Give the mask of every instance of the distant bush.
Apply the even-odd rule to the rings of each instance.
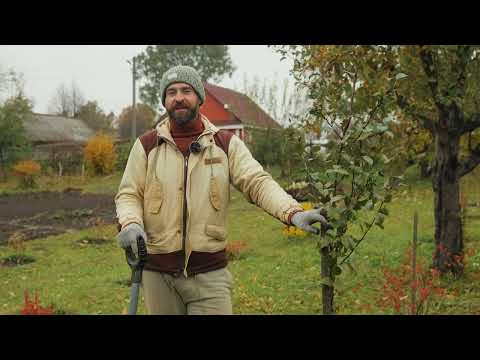
[[[85,148],[84,155],[87,169],[96,175],[100,175],[112,173],[115,168],[117,157],[113,141],[108,135],[98,134],[88,142]]]
[[[35,181],[35,177],[39,175],[41,170],[40,165],[36,162],[32,160],[19,161],[13,168],[13,172],[20,177],[20,186],[24,188],[32,188],[36,185]]]

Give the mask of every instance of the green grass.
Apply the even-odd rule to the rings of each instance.
[[[23,306],[23,290],[38,291],[42,305],[52,304],[67,314],[121,314],[128,305],[130,288],[121,283],[129,279],[130,271],[125,261],[124,254],[116,245],[114,226],[104,226],[26,242],[25,254],[35,257],[36,262],[22,266],[0,269],[0,314],[17,314]],[[255,206],[247,203],[243,195],[233,191],[229,217],[229,241],[243,240],[248,243],[248,251],[242,259],[230,262],[229,267],[235,281],[233,300],[235,314],[321,314],[322,309],[320,275],[320,259],[314,236],[288,237],[282,233],[283,225]],[[412,237],[412,220],[414,211],[419,211],[419,240],[418,257],[429,265],[433,249],[434,220],[432,211],[433,195],[428,182],[417,182],[407,187],[407,196],[396,196],[389,208],[391,215],[385,221],[385,231],[375,227],[350,259],[356,272],[345,269],[337,281],[335,302],[339,314],[380,314],[387,313],[376,306],[383,280],[382,269],[383,265],[396,266],[404,259],[404,253]],[[480,314],[480,253],[468,259],[465,276],[461,280],[443,279],[443,285],[447,287],[450,295],[431,309],[431,313],[448,314]],[[59,182],[56,188],[79,187],[88,192],[115,193],[121,174],[108,178],[69,179],[69,186]],[[471,208],[468,213],[479,217],[466,222],[465,245],[478,251],[480,243],[480,208]],[[480,201],[478,182],[472,177],[463,180],[463,190],[467,192],[470,201]],[[105,245],[79,245],[78,241],[90,237],[107,239]],[[15,254],[13,249],[0,246],[0,259]],[[139,304],[139,314],[146,314],[142,298]],[[274,176],[279,173],[274,168]],[[5,187],[0,183],[0,191]]]

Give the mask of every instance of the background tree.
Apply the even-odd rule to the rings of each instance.
[[[308,112],[311,102],[308,96],[308,91],[297,84],[292,84],[288,78],[279,81],[277,73],[272,79],[266,77],[262,79],[256,75],[250,78],[244,73],[241,87],[234,83],[234,89],[248,96],[276,121],[284,127],[295,125],[299,119],[303,119],[309,116]]]
[[[54,95],[50,101],[49,106],[49,112],[55,114],[67,117],[77,117],[79,109],[85,104],[85,100],[83,95],[81,91],[75,82],[72,82],[69,88],[63,83],[58,86]]]
[[[155,113],[153,109],[149,106],[145,104],[136,104],[136,129],[138,135],[140,135],[151,129],[155,117]],[[133,118],[133,106],[129,106],[124,108],[119,116],[118,121],[118,126],[119,136],[124,139],[131,137],[131,130]]]
[[[137,56],[137,76],[143,83],[140,87],[140,99],[146,104],[155,109],[161,104],[160,94],[158,92],[162,75],[170,68],[177,65],[182,65],[191,66],[197,70],[204,81],[211,80],[218,82],[226,75],[231,76],[235,70],[229,52],[228,46],[224,45],[155,45],[146,47],[144,52]]]
[[[462,139],[475,137],[480,127],[480,95],[479,91],[480,69],[479,47],[467,45],[433,45],[431,46],[413,46],[391,47],[391,51],[397,54],[397,63],[393,64],[399,74],[405,74],[406,77],[397,93],[397,104],[404,114],[416,122],[431,134],[434,144],[432,164],[432,182],[434,194],[435,238],[437,249],[434,259],[434,266],[444,273],[450,271],[457,276],[463,273],[463,237],[459,203],[460,179],[477,167],[480,162],[480,145],[471,143],[462,154],[461,147]]]
[[[78,117],[78,113],[80,109],[85,103],[85,99],[82,92],[79,88],[76,83],[72,81],[70,88],[71,109],[72,117]]]
[[[96,101],[89,101],[83,105],[79,108],[77,113],[77,117],[85,122],[89,127],[95,131],[109,132],[113,131],[111,125],[114,116],[112,112],[108,115],[105,114]]]
[[[7,166],[15,162],[27,154],[31,151],[31,146],[26,136],[24,126],[24,121],[28,119],[32,114],[32,107],[30,101],[20,94],[7,100],[4,104],[0,105],[0,169],[5,180]]]

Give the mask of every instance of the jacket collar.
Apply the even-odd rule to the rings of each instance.
[[[198,141],[200,142],[202,146],[207,147],[212,145],[213,135],[217,133],[219,129],[209,121],[207,117],[201,114],[201,120],[204,126],[204,130],[200,136]],[[170,123],[168,115],[166,118],[159,123],[156,127],[158,137],[170,142],[173,146],[175,143],[172,136],[170,132]]]

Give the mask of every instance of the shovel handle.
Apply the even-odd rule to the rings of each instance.
[[[132,283],[131,288],[131,293],[129,307],[128,311],[128,315],[136,315],[137,311],[139,293],[140,283]]]

